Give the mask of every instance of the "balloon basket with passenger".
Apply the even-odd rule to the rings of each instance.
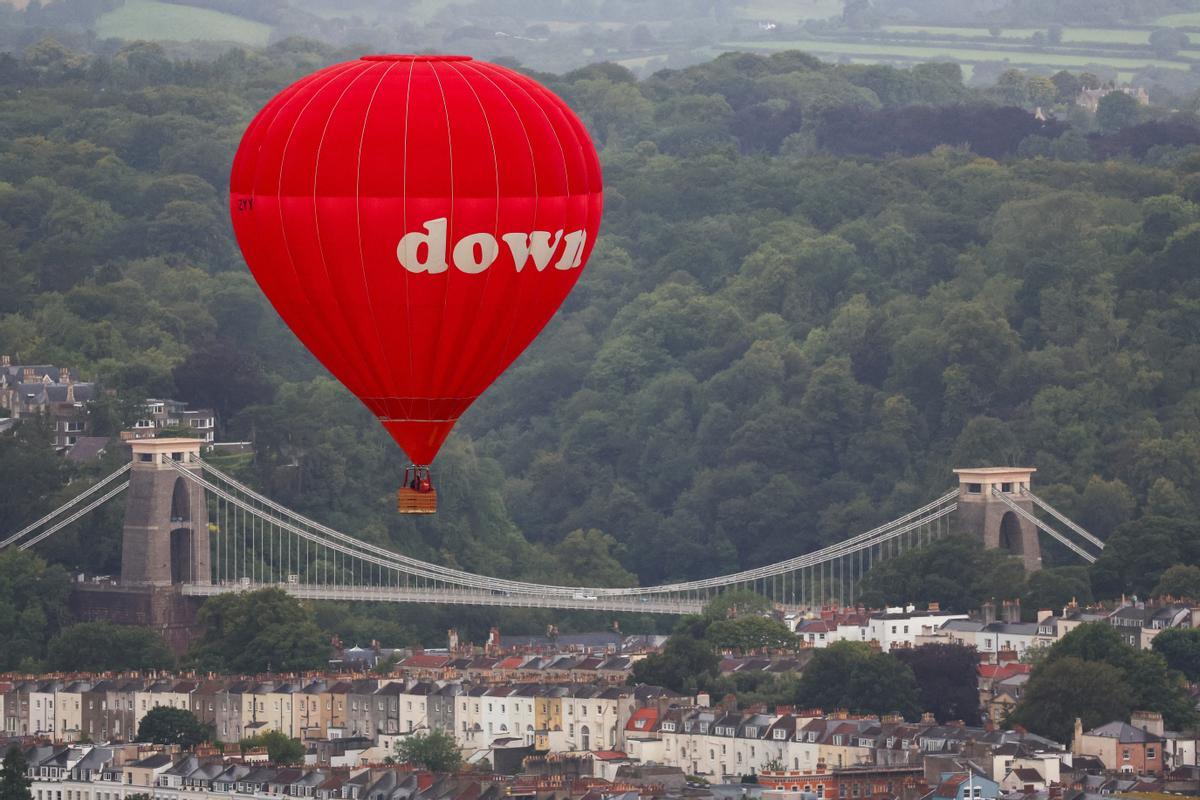
[[[397,494],[397,507],[400,514],[432,514],[437,512],[437,493],[431,482],[430,470],[428,466],[411,465],[405,469],[404,481]]]

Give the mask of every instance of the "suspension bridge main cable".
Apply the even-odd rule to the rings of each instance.
[[[1103,550],[1105,546],[1104,542],[1058,511],[1048,503],[1030,491],[1025,488],[1021,493],[1030,497],[1033,502],[1045,511],[1099,549]]]
[[[112,489],[83,508],[78,510],[68,518],[62,520],[33,538],[19,545],[18,549],[22,551],[27,550],[52,535],[65,526],[75,521],[114,497],[128,487],[130,481],[125,481]]]
[[[576,594],[582,589],[588,593],[606,596],[648,595],[724,588],[735,584],[764,579],[812,565],[818,560],[835,558],[843,555],[846,549],[870,540],[890,538],[880,535],[922,516],[957,497],[959,490],[954,489],[928,504],[855,537],[787,561],[713,578],[646,587],[634,587],[621,589],[557,586],[487,577],[430,563],[372,545],[323,525],[283,506],[258,493],[201,459],[202,468],[254,500],[299,523],[350,545],[373,553],[385,559],[402,563],[425,577],[437,580],[437,576],[476,587],[481,577],[487,582],[482,588],[528,593]]]
[[[365,543],[339,532],[334,532],[339,541],[345,542],[350,546],[328,541],[316,532],[306,530],[285,519],[264,516],[267,520],[312,543],[384,568],[406,573],[429,580],[455,584],[471,588],[494,589],[503,584],[514,588],[519,595],[554,595],[586,593],[598,597],[620,597],[669,594],[710,586],[722,587],[748,581],[743,573],[687,583],[617,589],[563,587],[530,583],[510,582],[470,573],[442,568],[408,557],[402,557],[403,563],[398,563],[398,554]],[[952,512],[958,504],[943,505],[958,493],[951,492],[936,501],[901,518],[909,523],[895,527],[897,521],[839,543],[769,568],[748,571],[765,575],[779,574],[798,568],[813,566],[899,537]],[[169,462],[176,471],[250,514],[261,515],[262,511],[178,463]],[[279,506],[280,511],[292,517],[293,513]],[[356,552],[357,547],[375,552]],[[262,496],[248,492],[256,501]],[[230,480],[231,485],[241,488],[237,482]],[[930,514],[939,504],[944,506]]]
[[[1002,492],[994,488],[992,488],[993,495],[997,497],[1015,513],[1022,518],[1031,523],[1070,549],[1090,564],[1095,562],[1097,558],[1080,547],[1065,536],[1023,508]]]
[[[132,468],[132,462],[128,462],[114,472],[74,497],[63,505],[0,542],[0,550],[4,549],[20,539],[71,508]]]

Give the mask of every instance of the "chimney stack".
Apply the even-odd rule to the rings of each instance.
[[[993,623],[996,621],[996,608],[993,600],[988,600],[982,604],[981,610],[982,616],[982,621],[985,626]]]
[[[1003,602],[1003,619],[1005,623],[1015,624],[1021,622],[1021,609],[1019,599],[1012,600]]]
[[[72,383],[70,368],[62,367],[59,370],[59,384],[68,384]]]
[[[11,356],[9,355],[5,354],[0,356],[0,367],[11,367]]]

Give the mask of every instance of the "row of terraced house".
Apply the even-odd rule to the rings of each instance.
[[[38,679],[0,683],[0,716],[5,736],[40,736],[56,741],[132,741],[145,714],[160,706],[190,710],[202,722],[211,726],[219,742],[232,742],[267,731],[278,731],[303,741],[358,737],[373,738],[439,729],[453,734],[464,747],[489,747],[496,738],[518,739],[541,750],[596,750],[620,747],[625,723],[639,708],[674,695],[660,688],[569,684],[527,684],[477,685],[453,681],[374,679],[341,680],[322,678],[271,680],[162,677],[158,678]]]

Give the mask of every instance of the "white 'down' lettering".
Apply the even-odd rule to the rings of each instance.
[[[447,218],[443,217],[424,222],[423,231],[409,232],[400,239],[396,251],[398,260],[404,268],[413,273],[441,273],[447,271],[450,262],[460,271],[469,274],[478,274],[488,269],[500,254],[500,245],[490,233],[476,233],[461,237],[454,245],[447,261]],[[563,230],[503,234],[500,238],[509,249],[517,272],[521,272],[532,258],[534,268],[539,272],[545,270],[557,252],[561,252],[553,267],[558,270],[569,270],[581,266],[587,231],[580,229],[564,234]]]

